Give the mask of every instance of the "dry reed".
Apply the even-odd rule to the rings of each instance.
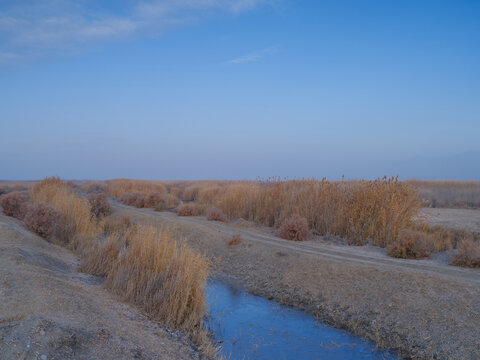
[[[209,261],[203,256],[194,252],[188,246],[179,244],[166,232],[162,232],[152,227],[140,227],[132,224],[129,218],[124,218],[120,223],[113,223],[107,219],[97,221],[91,213],[91,208],[87,199],[80,197],[62,180],[53,177],[48,178],[37,184],[31,190],[32,200],[36,204],[46,203],[61,216],[60,226],[61,230],[60,242],[74,250],[81,257],[81,270],[96,275],[106,277],[105,286],[126,300],[144,309],[153,319],[173,328],[182,329],[205,347],[205,353],[211,355],[214,350],[209,343],[202,327],[202,321],[205,309],[205,286],[210,268]]]

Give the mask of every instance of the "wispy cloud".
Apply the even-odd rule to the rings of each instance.
[[[264,58],[264,57],[277,51],[279,50],[275,47],[268,47],[261,50],[242,56],[228,61],[229,64],[241,64],[259,61],[260,60]]]
[[[130,37],[138,36],[147,32],[161,32],[172,27],[201,20],[216,13],[240,14],[265,4],[271,4],[273,0],[148,0],[138,1],[135,5],[125,8],[108,9],[101,6],[105,4],[102,0],[83,2],[72,0],[44,0],[40,2],[34,2],[27,0],[18,0],[0,4],[0,63],[35,57],[76,52],[92,45],[108,41],[120,40]]]

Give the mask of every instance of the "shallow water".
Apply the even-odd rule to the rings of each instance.
[[[308,313],[267,300],[263,298],[249,294],[217,281],[211,281],[207,286],[207,299],[211,316],[210,329],[221,346],[221,353],[229,359],[293,359],[297,360],[310,359],[398,359],[394,354],[377,350],[374,344],[355,337],[346,332],[318,322]]]

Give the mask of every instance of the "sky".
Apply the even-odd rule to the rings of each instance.
[[[53,175],[68,179],[105,179],[122,177],[152,179],[252,179],[279,176],[293,178],[369,178],[398,175],[402,178],[447,179],[480,179],[480,0],[405,0],[401,1],[349,0],[111,0],[1,0],[0,11],[0,180],[38,179]]]

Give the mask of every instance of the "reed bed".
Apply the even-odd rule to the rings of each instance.
[[[414,217],[420,209],[418,195],[412,187],[394,178],[384,178],[372,181],[344,181],[332,182],[325,180],[285,180],[251,181],[237,182],[219,186],[208,185],[198,191],[197,200],[220,208],[229,218],[242,218],[268,226],[279,227],[291,216],[296,215],[306,219],[309,228],[320,235],[336,235],[344,237],[352,244],[360,245],[370,241],[383,248],[398,236],[401,231],[411,226]]]

